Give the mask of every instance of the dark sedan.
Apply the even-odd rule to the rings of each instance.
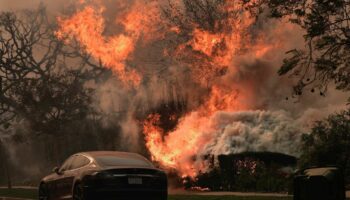
[[[145,158],[137,154],[123,152],[97,151],[95,152],[87,152],[74,154],[65,161],[61,167],[54,168],[54,173],[42,179],[39,188],[39,199],[42,200],[51,199],[49,200],[60,199],[86,200],[95,199],[110,199],[127,200],[136,199],[159,200],[167,200],[167,177],[165,172],[156,168]]]

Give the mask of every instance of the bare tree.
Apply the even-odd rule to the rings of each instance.
[[[85,82],[97,77],[104,72],[103,68],[98,64],[91,61],[88,55],[81,53],[78,46],[68,46],[56,38],[55,33],[55,24],[50,22],[46,14],[45,8],[41,5],[38,10],[30,11],[24,11],[19,13],[5,12],[0,14],[0,123],[7,127],[11,121],[16,118],[23,118],[27,120],[34,131],[41,133],[50,133],[58,130],[64,123],[84,118],[88,115],[90,102],[90,98],[92,90],[85,87]]]

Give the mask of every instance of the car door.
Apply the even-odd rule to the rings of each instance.
[[[85,157],[86,156],[79,155],[75,155],[72,160],[72,162],[68,169],[68,170],[65,171],[65,179],[64,177],[65,185],[64,183],[65,187],[64,189],[65,191],[64,199],[69,199],[73,196],[73,192],[74,180],[78,178],[82,170],[84,170],[83,167],[88,164],[90,160]]]
[[[64,171],[62,179],[62,194],[61,199],[71,199],[72,197],[72,188],[74,180],[76,175],[76,170],[75,172],[76,166],[75,162],[76,163],[78,159],[78,155],[73,155],[70,161],[70,165],[68,165],[66,170]]]
[[[67,176],[69,175],[69,171],[71,168],[75,155],[70,157],[64,162],[64,163],[59,170],[59,172],[57,180],[55,182],[55,189],[54,196],[58,199],[65,199],[68,193],[67,184]]]

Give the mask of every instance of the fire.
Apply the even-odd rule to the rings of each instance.
[[[214,56],[216,55],[212,55],[216,52],[216,48],[219,48],[219,46],[224,44],[225,43],[225,39],[224,35],[213,34],[206,31],[203,31],[197,28],[193,31],[193,39],[190,43],[190,44],[194,50],[202,52],[208,56]]]
[[[148,133],[145,137],[145,138],[148,142],[146,145],[148,149],[152,152],[152,159],[157,160],[158,157],[162,156],[162,164],[171,167],[175,167],[175,163],[174,156],[172,155],[164,155],[165,150],[166,151],[162,145],[163,141],[162,136],[164,131],[157,126],[160,118],[160,115],[156,114],[154,115],[150,115],[147,120],[144,124],[144,132]]]
[[[228,91],[224,91],[216,87],[213,87],[211,94],[206,103],[197,110],[186,115],[180,122],[176,130],[163,137],[164,132],[159,126],[160,115],[150,115],[143,125],[143,131],[145,135],[146,145],[152,155],[152,159],[158,162],[167,168],[173,168],[177,170],[182,177],[195,177],[201,171],[206,171],[208,166],[202,162],[202,158],[198,157],[204,148],[212,140],[211,131],[215,125],[211,124],[211,119],[216,112],[223,110],[237,111],[245,109],[245,106],[241,104],[237,99],[237,93],[229,93]]]
[[[173,168],[180,172],[180,176],[184,177],[188,176],[195,177],[197,173],[195,167],[204,168],[201,164],[197,166],[193,166],[193,157],[200,148],[202,143],[203,137],[202,133],[199,129],[199,124],[193,124],[192,121],[186,121],[182,122],[182,127],[187,131],[178,130],[169,134],[162,139],[163,130],[156,126],[159,119],[159,115],[150,115],[144,123],[144,128],[143,130],[145,134],[146,144],[147,147],[152,154],[152,159],[158,162],[167,168]]]
[[[210,88],[210,92],[205,102],[195,110],[189,113],[181,119],[176,129],[170,133],[166,133],[157,125],[159,120],[159,115],[150,115],[144,123],[143,131],[145,135],[146,145],[152,155],[152,159],[158,162],[166,168],[175,168],[182,177],[190,177],[194,178],[200,171],[206,171],[208,166],[201,157],[205,155],[204,149],[208,146],[213,139],[212,133],[215,126],[212,119],[215,118],[215,114],[222,111],[226,111],[235,112],[252,108],[244,102],[249,96],[249,87],[234,85],[227,86],[214,81]],[[228,12],[233,12],[238,13],[240,20],[233,18],[226,19],[221,23],[227,25],[222,29],[214,27],[214,30],[204,30],[197,26],[193,30],[191,34],[192,38],[184,44],[180,44],[174,55],[178,57],[188,57],[188,55],[195,55],[189,63],[191,67],[194,79],[200,80],[204,77],[209,77],[205,80],[215,80],[216,73],[226,69],[233,75],[238,69],[233,63],[237,52],[246,45],[245,31],[252,25],[253,21],[247,12],[242,11],[241,5],[228,2],[226,7],[222,8]],[[263,43],[262,46],[251,47],[257,56],[261,57],[271,48]],[[239,90],[234,88],[242,88],[247,89],[243,95]],[[182,32],[177,27],[176,33]]]
[[[219,86],[213,86],[209,101],[204,105],[206,107],[202,109],[208,112],[206,113],[212,114],[221,110],[230,111],[236,111],[241,110],[245,107],[242,103],[237,100],[239,96],[239,92],[237,91],[225,90],[222,88],[217,87]]]
[[[135,3],[134,7],[131,9],[132,11],[125,14],[116,20],[116,24],[122,24],[124,28],[124,32],[110,36],[105,36],[104,33],[106,27],[103,15],[106,8],[97,2],[95,5],[88,5],[69,18],[58,18],[59,28],[55,35],[60,39],[64,40],[68,43],[75,39],[84,49],[89,54],[95,59],[100,61],[106,67],[111,69],[124,83],[128,83],[134,86],[138,86],[142,78],[141,74],[134,69],[129,69],[126,64],[126,62],[132,55],[135,49],[136,44],[142,35],[148,35],[151,30],[147,27],[152,27],[149,23],[156,23],[149,18],[149,14],[145,14],[147,10],[154,10],[154,6],[150,4],[151,8],[143,6],[141,10],[142,2]]]
[[[158,3],[155,1],[140,0],[134,2],[131,9],[124,13],[119,17],[117,17],[116,22],[118,24],[122,24],[126,32],[130,35],[137,41],[138,39],[142,39],[142,42],[147,42],[147,41],[159,39],[160,35],[157,32],[156,26],[159,21],[159,14]]]
[[[187,30],[178,25],[170,25],[167,29],[159,31],[161,21],[159,16],[162,11],[159,8],[159,1],[140,0],[135,2],[127,9],[121,11],[113,22],[122,29],[113,34],[105,34],[106,22],[104,18],[105,7],[98,0],[94,4],[84,3],[83,8],[70,17],[59,18],[59,29],[56,33],[57,37],[67,43],[78,42],[86,53],[90,54],[96,61],[100,61],[102,65],[112,70],[121,81],[136,87],[141,84],[144,75],[141,70],[142,66],[134,67],[128,65],[138,47],[164,38],[167,33],[178,35],[179,39],[173,49],[165,48],[161,56],[175,58],[191,70],[192,80],[198,80],[202,88],[207,88],[208,92],[200,105],[182,117],[174,131],[167,133],[159,127],[160,115],[156,114],[149,115],[143,123],[143,132],[147,148],[151,154],[153,160],[159,163],[166,168],[176,169],[181,177],[195,177],[200,171],[206,171],[208,166],[202,158],[205,154],[204,149],[214,140],[213,133],[217,126],[214,121],[216,114],[223,111],[234,112],[252,109],[252,106],[247,103],[251,97],[251,88],[249,84],[239,84],[227,80],[235,76],[239,70],[235,62],[241,51],[249,51],[249,55],[255,58],[261,58],[272,49],[276,48],[276,44],[269,44],[263,39],[264,35],[258,35],[259,38],[252,38],[257,42],[252,42],[251,36],[247,34],[255,20],[249,16],[249,11],[245,10],[243,4],[236,1],[228,1],[220,7],[219,11],[225,13],[226,18],[219,19],[211,29],[203,27],[196,23],[190,24],[191,28]],[[188,34],[183,38],[179,37]]]
[[[239,52],[246,47],[247,44],[250,39],[247,32],[254,22],[248,11],[244,10],[244,5],[239,1],[225,1],[224,5],[219,6],[218,11],[224,16],[228,16],[219,19],[214,24],[212,28],[202,27],[197,24],[193,24],[193,29],[189,35],[191,39],[184,43],[179,45],[173,55],[182,59],[189,63],[190,66],[193,73],[193,78],[203,85],[219,76],[226,73],[226,71],[235,72],[237,67],[233,65],[234,59]],[[183,31],[179,30],[179,27],[175,27],[176,33],[182,33]],[[261,52],[256,53],[263,56],[264,50],[260,49]]]

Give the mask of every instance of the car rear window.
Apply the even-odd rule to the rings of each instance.
[[[150,162],[145,159],[139,158],[141,159],[135,158],[124,157],[110,156],[98,156],[100,157],[96,157],[96,159],[97,163],[104,167],[117,166],[127,166],[146,167],[153,167],[153,166]]]

